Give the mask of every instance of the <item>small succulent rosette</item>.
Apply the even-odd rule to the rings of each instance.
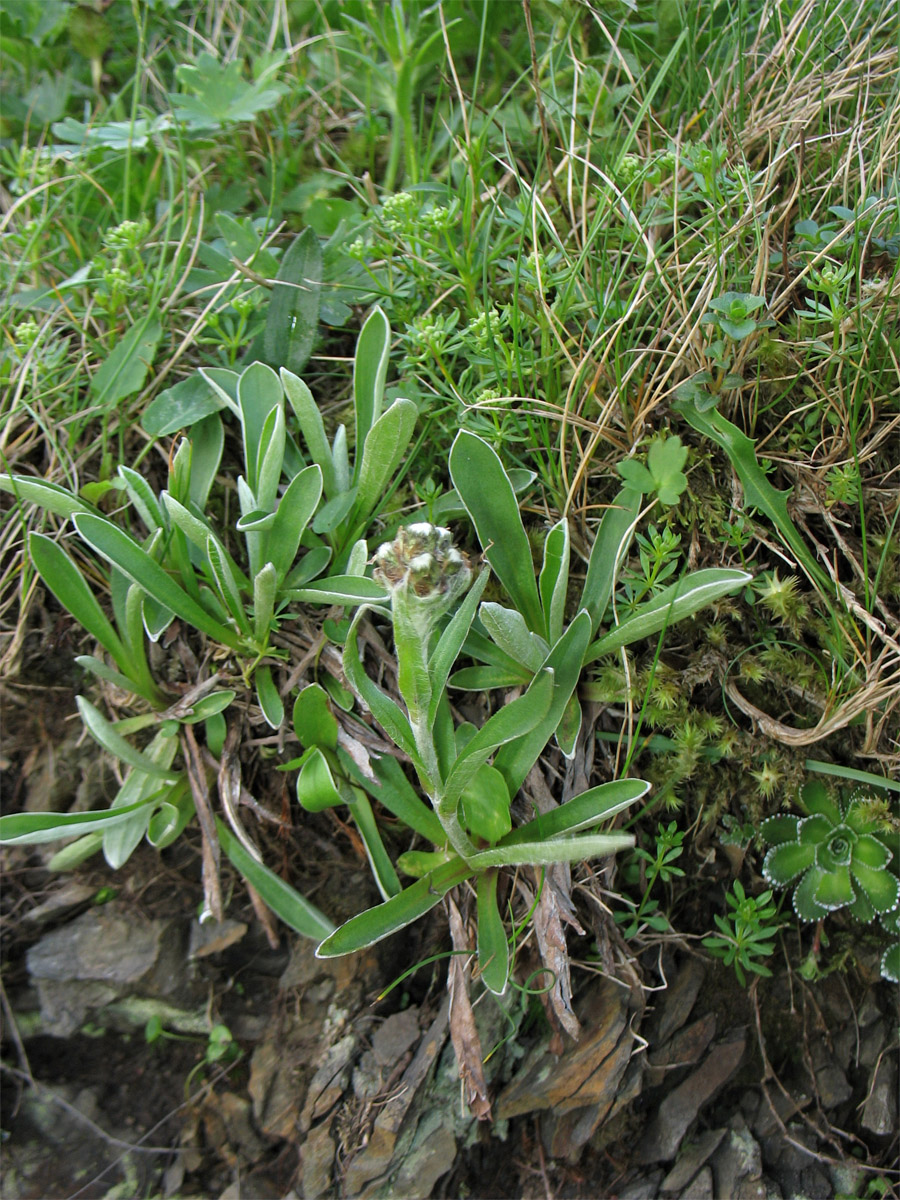
[[[763,875],[774,887],[783,888],[796,881],[792,904],[800,921],[813,922],[840,908],[847,908],[857,920],[868,924],[879,914],[893,913],[900,902],[900,881],[890,869],[893,853],[878,834],[883,827],[877,812],[878,803],[864,792],[856,792],[846,800],[835,800],[821,783],[811,780],[800,792],[807,816],[780,813],[762,822],[760,833],[771,846],[763,862]]]

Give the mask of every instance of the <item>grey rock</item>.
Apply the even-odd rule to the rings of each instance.
[[[660,1045],[669,1039],[671,1035],[683,1026],[693,1008],[706,974],[706,969],[699,959],[689,958],[681,968],[674,982],[664,995],[662,1003],[662,1013],[653,1043]]]
[[[307,1200],[314,1200],[330,1189],[336,1145],[329,1132],[327,1124],[323,1124],[311,1130],[300,1151],[301,1169],[301,1195]]]
[[[674,1157],[685,1134],[701,1109],[737,1070],[743,1056],[746,1040],[743,1032],[733,1031],[731,1038],[714,1046],[701,1066],[663,1100],[656,1116],[648,1128],[637,1150],[637,1161],[644,1163],[667,1161]]]
[[[714,1189],[714,1182],[712,1170],[708,1167],[704,1167],[689,1186],[681,1194],[679,1200],[716,1200],[716,1195]]]
[[[822,1067],[816,1071],[816,1085],[820,1101],[824,1109],[829,1110],[837,1107],[852,1097],[852,1089],[843,1071],[833,1063]]]
[[[662,1181],[662,1190],[668,1192],[677,1192],[687,1187],[704,1166],[712,1153],[716,1150],[726,1133],[725,1127],[703,1132],[695,1139],[683,1145],[674,1166]]]
[[[112,904],[88,911],[70,923],[46,935],[27,952],[27,967],[38,989],[44,1031],[54,1036],[70,1036],[83,1024],[88,1014],[130,994],[162,997],[176,995],[187,986],[182,937],[176,923],[168,920],[148,920]]]
[[[405,1197],[429,1196],[438,1179],[452,1169],[457,1153],[457,1143],[453,1131],[445,1124],[443,1112],[433,1112],[420,1122],[414,1142],[393,1179],[394,1194]]]
[[[897,1068],[895,1055],[890,1054],[883,1057],[874,1072],[860,1122],[863,1127],[876,1135],[885,1136],[896,1132],[898,1123]]]
[[[762,1180],[762,1156],[759,1144],[753,1137],[741,1115],[737,1114],[727,1136],[712,1156],[711,1162],[718,1200],[765,1200],[766,1190]]]
[[[379,1065],[393,1067],[419,1038],[419,1011],[415,1006],[388,1017],[372,1035],[372,1052]]]
[[[660,1185],[662,1178],[662,1171],[657,1170],[635,1181],[618,1191],[618,1200],[657,1200]]]
[[[884,1049],[886,1041],[885,1021],[879,1016],[868,1023],[862,1030],[860,1040],[858,1060],[860,1066],[867,1068],[875,1067]]]
[[[875,996],[871,989],[865,995],[859,1007],[857,1014],[857,1022],[862,1029],[871,1024],[882,1015]]]

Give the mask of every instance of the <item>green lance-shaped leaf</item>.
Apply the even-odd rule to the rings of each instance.
[[[283,406],[283,392],[279,378],[271,368],[260,362],[254,362],[242,372],[237,386],[238,400],[241,418],[247,480],[252,491],[256,494],[259,477],[259,457],[263,439],[263,429],[272,410]]]
[[[355,916],[341,926],[318,946],[316,956],[320,958],[335,957],[363,949],[387,937],[412,923],[438,904],[446,893],[469,877],[473,873],[464,861],[454,859],[437,868],[383,903]]]
[[[588,834],[575,837],[529,843],[501,844],[475,853],[468,860],[470,866],[480,870],[491,867],[527,865],[541,866],[561,862],[581,861],[596,857],[605,857],[634,847],[635,838],[628,834],[611,833],[607,834]]]
[[[272,562],[267,562],[257,574],[254,580],[254,634],[260,646],[266,646],[273,619],[277,585],[277,572]]]
[[[134,663],[125,645],[104,613],[77,566],[54,540],[40,533],[30,533],[28,543],[30,556],[41,578],[56,598],[111,656],[129,680],[136,672]],[[142,686],[146,683],[141,679]]]
[[[493,765],[504,774],[511,796],[515,796],[531,768],[558,727],[581,673],[581,666],[591,633],[590,617],[583,609],[571,623],[563,635],[553,647],[543,665],[543,669],[551,669],[554,674],[554,690],[549,710],[543,720],[530,731],[501,747],[497,754]]]
[[[474,525],[488,562],[532,631],[544,633],[544,620],[532,561],[530,545],[526,536],[514,490],[499,458],[490,446],[475,434],[461,430],[451,448],[449,464],[454,485]]]
[[[338,787],[328,760],[320,747],[314,746],[305,756],[297,778],[296,790],[299,803],[306,811],[317,812],[348,803],[348,797]]]
[[[377,787],[366,781],[370,793],[380,804],[412,830],[435,845],[442,845],[446,839],[443,829],[434,810],[421,799],[406,776],[399,762],[393,756],[384,754],[372,766],[378,781]]]
[[[537,674],[525,694],[499,709],[472,737],[457,758],[443,787],[440,802],[440,810],[446,814],[453,813],[463,791],[474,777],[479,768],[498,747],[504,747],[509,743],[517,744],[544,721],[554,699],[555,687],[554,671],[545,669]],[[508,794],[513,795],[512,789],[508,789]]]
[[[464,825],[472,836],[493,844],[511,831],[510,798],[503,775],[485,762],[477,770],[462,792],[460,799],[460,809]]]
[[[691,615],[705,606],[745,585],[753,578],[746,572],[732,569],[708,568],[687,574],[676,583],[665,588],[653,599],[641,605],[618,625],[608,631],[591,645],[584,659],[585,665],[603,655],[651,635]]]
[[[289,598],[300,603],[321,603],[347,605],[366,604],[379,601],[386,602],[387,595],[383,587],[376,581],[363,576],[353,575],[333,575],[321,580],[312,581],[302,588],[293,589],[286,593]]]
[[[549,653],[549,644],[541,635],[531,632],[518,609],[509,608],[494,602],[484,602],[479,612],[480,621],[500,650],[530,672],[537,672]]]
[[[569,836],[608,820],[645,796],[652,785],[641,779],[624,779],[607,782],[580,794],[547,813],[538,815],[503,838],[500,845],[506,847],[532,841],[546,841]]]
[[[285,394],[296,415],[306,447],[315,464],[321,468],[325,496],[330,500],[334,499],[337,493],[333,459],[320,410],[306,384],[296,375],[282,367],[280,374]]]
[[[157,498],[147,482],[138,472],[121,464],[118,468],[118,473],[125,485],[129,498],[139,514],[147,529],[151,533],[165,524],[162,512]]]
[[[309,358],[317,329],[323,264],[322,251],[318,236],[312,228],[307,228],[298,235],[283,256],[271,294],[263,338],[263,354],[270,364],[284,364],[295,372],[302,370]]]
[[[279,581],[283,580],[293,565],[298,553],[301,539],[318,506],[322,493],[322,471],[315,463],[301,471],[291,482],[280,499],[266,544],[268,557],[275,568]]]
[[[343,655],[343,668],[350,686],[369,709],[375,719],[397,746],[415,762],[419,761],[416,746],[409,720],[397,704],[386,695],[367,675],[360,661],[358,643],[358,625],[367,609],[364,605],[358,611],[349,629]]]
[[[479,601],[487,582],[489,572],[486,567],[471,586],[452,618],[441,632],[429,657],[428,668],[432,683],[432,695],[428,710],[428,722],[433,726],[450,671],[464,644],[471,627]]]
[[[115,870],[124,865],[146,832],[153,812],[153,805],[148,805],[141,811],[134,813],[128,821],[107,829],[103,832],[103,853],[109,866]],[[151,800],[155,803],[164,801],[171,792],[171,784],[164,784],[161,788],[159,777],[134,768],[129,774],[113,801],[112,808],[127,807],[140,800]],[[171,736],[161,729],[155,736],[147,748],[145,755],[157,766],[169,770],[178,746],[178,737]]]
[[[278,487],[283,470],[286,439],[286,431],[283,404],[278,404],[268,415],[263,427],[258,454],[258,478],[256,484],[250,483],[256,495],[257,504],[262,512],[269,513],[274,510]]]
[[[266,666],[257,667],[254,677],[257,698],[264,718],[271,728],[276,730],[281,727],[284,717],[284,705],[272,676],[270,667]]]
[[[543,563],[539,579],[539,591],[545,619],[545,635],[551,645],[562,636],[569,577],[570,545],[568,522],[564,517],[549,531],[545,539]]]
[[[828,597],[834,594],[834,585],[819,565],[788,513],[787,506],[788,493],[779,491],[770,484],[757,460],[754,442],[716,410],[700,412],[693,401],[682,400],[673,402],[673,407],[698,431],[705,434],[725,450],[743,488],[745,506],[757,508],[772,520],[782,539],[792,551],[814,585]]]
[[[89,391],[93,402],[103,408],[111,409],[123,399],[133,394],[142,388],[154,359],[162,333],[162,326],[155,317],[146,317],[128,330],[92,378]]]
[[[292,887],[262,863],[258,861],[246,850],[224,822],[215,817],[219,842],[226,855],[241,875],[254,887],[265,903],[285,925],[303,936],[318,940],[329,935],[334,929],[333,923],[313,905]]]
[[[96,509],[91,505],[59,485],[35,477],[4,474],[0,474],[0,490],[15,496],[23,502],[34,504],[56,515],[67,519],[78,513],[95,513]]]
[[[587,610],[591,618],[592,636],[596,634],[610,601],[621,564],[624,560],[633,537],[641,504],[641,494],[630,489],[624,489],[619,492],[601,520],[590,555],[580,606]]]
[[[350,787],[349,790],[353,798],[350,807],[350,812],[362,839],[374,878],[381,894],[385,900],[397,895],[401,890],[401,885],[381,838],[370,804],[364,792],[359,787]]]
[[[92,737],[109,753],[148,775],[170,780],[174,777],[174,773],[166,766],[161,766],[147,755],[133,747],[99,711],[91,702],[81,696],[76,696],[76,703],[85,725]]]
[[[409,399],[398,398],[374,423],[369,430],[362,453],[362,461],[358,471],[356,506],[354,516],[357,523],[365,522],[381,501],[390,481],[409,445],[417,418],[417,408]]]
[[[139,810],[147,806],[148,801],[141,800],[116,809],[97,812],[67,813],[17,813],[0,817],[0,844],[10,845],[41,844],[92,831],[102,831],[127,822]]]
[[[149,820],[146,836],[149,843],[157,850],[162,850],[173,844],[183,832],[195,813],[195,809],[189,782],[185,776],[172,785],[165,799],[154,806],[155,810]]]
[[[321,747],[335,752],[338,744],[338,723],[331,710],[325,690],[316,682],[302,689],[294,702],[292,713],[292,723],[295,734],[304,748]]]
[[[240,590],[240,584],[232,560],[214,534],[210,533],[207,538],[205,547],[208,565],[220,599],[243,635],[250,636],[250,626],[245,603]]]
[[[381,415],[384,388],[390,349],[390,326],[387,318],[381,309],[376,307],[365,322],[358,338],[354,361],[353,384],[356,442],[356,461],[353,482],[357,482],[360,475],[366,444],[370,431]],[[339,490],[347,489],[339,484]]]
[[[105,519],[88,514],[78,514],[72,519],[81,537],[140,588],[189,624],[213,639],[233,649],[239,648],[236,634],[210,616],[137,544],[129,536]]]
[[[480,977],[488,989],[495,994],[502,995],[508,985],[510,961],[508,940],[498,905],[497,891],[500,872],[492,869],[480,873],[476,880],[477,936],[477,946]]]

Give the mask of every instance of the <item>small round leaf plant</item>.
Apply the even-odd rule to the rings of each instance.
[[[793,908],[802,922],[818,921],[837,909],[847,908],[853,917],[868,925],[879,915],[886,927],[892,926],[888,914],[894,914],[900,904],[900,879],[889,869],[894,854],[884,839],[884,822],[880,816],[882,805],[862,790],[845,799],[835,799],[819,781],[810,781],[801,790],[801,803],[808,816],[780,813],[762,822],[760,833],[770,846],[763,863],[764,878],[775,887],[782,888],[794,883]],[[882,971],[898,956],[893,946],[885,955]]]

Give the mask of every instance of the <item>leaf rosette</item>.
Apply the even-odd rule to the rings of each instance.
[[[809,922],[821,919],[829,913],[846,907],[857,920],[869,924],[877,915],[894,911],[900,902],[900,881],[888,870],[893,853],[877,835],[878,826],[864,793],[856,793],[845,801],[833,799],[819,782],[811,782],[803,788],[801,794],[808,816],[780,813],[761,823],[761,835],[771,846],[764,859],[763,873],[767,881],[780,888],[796,882],[793,897],[793,909],[802,921]]]

